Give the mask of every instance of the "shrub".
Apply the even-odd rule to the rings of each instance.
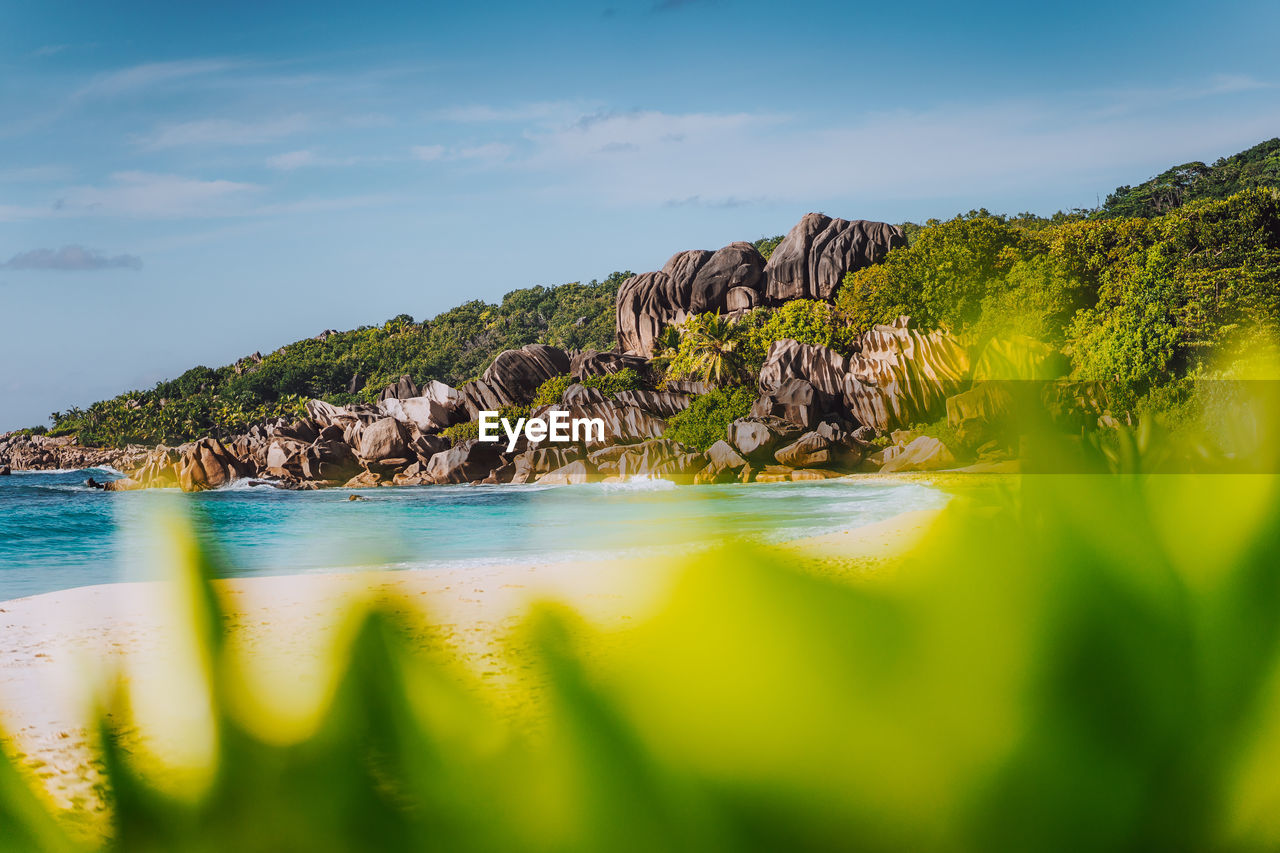
[[[720,389],[695,397],[688,408],[670,419],[669,427],[664,436],[704,451],[717,441],[726,438],[728,425],[749,413],[757,395],[752,389],[741,386]]]
[[[600,390],[607,398],[611,399],[621,392],[641,389],[644,385],[639,374],[633,368],[625,368],[615,373],[589,376],[580,382],[583,386]],[[537,390],[530,408],[556,404],[560,402],[566,389],[575,382],[571,376],[563,375],[546,380]]]

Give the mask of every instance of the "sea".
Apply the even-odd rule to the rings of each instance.
[[[112,469],[16,472],[0,478],[0,601],[88,585],[134,580],[140,529],[158,514],[176,509],[189,517],[198,536],[215,549],[225,576],[278,575],[366,568],[423,569],[444,566],[589,560],[613,556],[675,557],[735,537],[764,542],[782,541],[870,524],[905,512],[941,507],[947,496],[923,485],[837,480],[743,485],[681,486],[664,480],[636,479],[626,483],[561,486],[527,485],[447,486],[289,491],[242,481],[217,490],[191,495],[172,490],[105,492],[85,485],[89,477],[101,482],[122,476]]]

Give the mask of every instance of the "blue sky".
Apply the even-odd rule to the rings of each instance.
[[[380,322],[403,311],[422,319],[473,297],[494,301],[512,289],[658,268],[672,252],[784,232],[809,209],[849,218],[920,220],[982,206],[1006,212],[1090,206],[1118,184],[1137,182],[1177,162],[1214,159],[1280,134],[1280,3],[811,3],[801,6],[710,0],[531,4],[58,2],[0,2],[0,430],[43,422],[48,413],[155,383],[196,364],[220,365],[318,332]]]

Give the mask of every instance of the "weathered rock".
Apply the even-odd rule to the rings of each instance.
[[[456,484],[483,480],[493,470],[502,465],[500,446],[497,442],[481,442],[477,440],[466,440],[445,451],[436,454],[429,459],[424,473],[432,482]]]
[[[548,379],[567,374],[569,370],[569,356],[564,350],[541,344],[530,344],[518,350],[508,350],[500,353],[479,379],[468,383],[460,390],[469,419],[474,421],[482,410],[496,411],[511,405],[527,405],[532,401],[539,386]]]
[[[668,391],[656,391],[632,390],[618,393],[614,398],[618,404],[634,406],[664,419],[669,418],[688,408],[692,399],[690,395]]]
[[[595,473],[585,460],[577,460],[540,476],[536,481],[538,484],[553,485],[563,485],[582,484],[590,482],[597,477]]]
[[[409,454],[405,427],[393,417],[386,417],[367,425],[360,431],[358,443],[354,449],[362,461],[373,462],[391,458],[406,458]]]
[[[843,476],[840,472],[823,469],[797,469],[791,472],[791,480],[795,482],[806,481],[815,481],[836,478]]]
[[[578,418],[598,418],[604,423],[604,438],[600,438],[596,430],[590,430],[590,436],[581,442],[588,450],[611,444],[630,444],[661,436],[666,428],[666,422],[647,413],[637,407],[622,405],[614,401],[602,403],[582,405],[557,404],[533,410],[530,417],[547,417],[552,411],[565,411],[571,420]],[[547,440],[529,446],[546,446],[551,443]]]
[[[950,333],[938,329],[926,334],[910,328],[910,318],[900,317],[894,324],[877,326],[860,337],[858,344],[860,352],[851,358],[851,373],[844,390],[844,402],[851,416],[859,423],[886,431],[898,426],[935,420],[944,411],[946,398],[960,391],[967,379],[969,368],[969,351]]]
[[[708,463],[696,476],[695,482],[701,484],[732,482],[737,479],[743,468],[747,465],[747,461],[726,440],[721,440],[714,443],[705,453]]]
[[[434,434],[418,434],[409,443],[409,450],[424,464],[429,461],[432,456],[449,448],[451,444],[450,440],[446,437]]]
[[[1005,446],[1017,441],[1017,421],[1013,396],[1004,381],[988,381],[978,383],[968,391],[949,397],[946,402],[947,424],[955,431],[960,445],[971,449],[995,441]]]
[[[380,394],[379,400],[394,399],[410,399],[420,396],[422,392],[409,375],[402,375],[397,382],[387,386]]]
[[[775,459],[781,464],[796,468],[806,468],[825,467],[835,463],[836,457],[832,442],[821,434],[815,431],[806,433],[795,441],[775,451]]]
[[[372,488],[377,487],[383,484],[383,475],[375,471],[363,471],[343,483],[343,488],[349,488],[353,489],[364,488]]]
[[[885,223],[862,220],[851,221],[836,219],[817,213],[806,214],[774,250],[765,269],[767,301],[775,305],[799,298],[832,300],[846,273],[878,263],[891,249],[906,245],[906,239],[900,227]]]
[[[772,460],[774,451],[779,445],[799,435],[802,430],[793,424],[774,418],[761,419],[743,418],[732,422],[727,430],[729,443],[748,461],[765,462]]]
[[[671,257],[661,271],[641,274],[627,279],[619,288],[617,300],[617,350],[623,353],[651,357],[655,341],[662,327],[680,322],[691,314],[715,311],[728,311],[729,293],[735,289],[761,292],[764,288],[764,259],[751,244],[738,241],[713,253],[705,250],[683,251]],[[745,297],[736,293],[735,304],[742,302]]]
[[[881,473],[937,470],[955,466],[956,460],[951,451],[938,439],[927,436],[921,436],[904,447],[891,447],[884,451],[885,464],[879,469]]]
[[[319,481],[344,482],[357,475],[361,469],[351,447],[342,442],[334,441],[323,442],[318,441],[305,449],[298,457],[303,477],[308,480]]]
[[[758,472],[755,476],[755,482],[765,483],[778,482],[790,482],[793,469],[787,466],[777,465],[770,465]]]
[[[791,379],[803,379],[828,398],[841,400],[851,368],[850,358],[826,347],[801,343],[791,339],[781,339],[771,344],[760,372],[758,386],[761,394],[771,394]]]
[[[238,459],[231,455],[217,439],[203,438],[189,445],[185,445],[178,464],[178,483],[184,492],[194,492],[217,488],[244,477],[251,476],[252,472]]]
[[[461,392],[442,382],[433,380],[421,389],[419,395],[409,398],[388,397],[379,401],[379,408],[387,415],[422,432],[439,430],[463,421],[467,417],[464,397]]]
[[[508,481],[514,483],[528,483],[545,474],[578,460],[581,456],[581,451],[576,447],[553,446],[522,452],[514,458],[514,469]]]
[[[753,405],[750,414],[754,418],[776,417],[806,429],[814,428],[831,407],[831,400],[821,393],[810,383],[803,379],[793,378],[785,381],[774,391],[761,395]]]
[[[582,405],[606,402],[606,397],[600,389],[576,383],[568,386],[562,395],[561,402],[570,405]]]
[[[618,475],[624,478],[639,477],[658,477],[677,480],[692,480],[707,464],[707,457],[680,443],[666,439],[655,439],[627,447],[618,460]]]
[[[615,352],[601,352],[591,349],[586,349],[572,355],[570,360],[569,375],[580,382],[592,376],[607,375],[613,374],[625,369],[632,369],[641,374],[648,373],[648,361],[645,357]]]

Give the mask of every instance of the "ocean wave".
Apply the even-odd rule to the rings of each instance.
[[[633,475],[627,481],[619,483],[608,483],[600,484],[605,492],[652,492],[676,490],[677,486],[673,481],[641,475]]]
[[[122,476],[126,476],[124,472],[110,465],[104,464],[92,466],[81,470],[88,471],[101,471],[110,474]]]
[[[268,477],[247,477],[236,479],[219,487],[214,491],[248,491],[266,486],[275,486],[280,480]]]

